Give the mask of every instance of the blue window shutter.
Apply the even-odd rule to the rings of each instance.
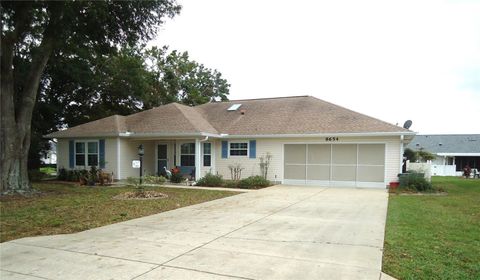
[[[101,169],[105,168],[105,139],[100,139],[99,142],[99,163]]]
[[[256,140],[250,140],[249,143],[249,158],[256,158]]]
[[[228,141],[222,141],[222,158],[228,158]]]
[[[75,148],[74,144],[74,140],[69,140],[69,168],[72,169],[73,169],[75,164],[74,161],[75,157],[74,152],[75,154],[74,148]]]

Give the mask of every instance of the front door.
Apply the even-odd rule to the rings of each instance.
[[[167,163],[167,144],[159,144],[157,147],[157,173],[160,175],[166,175]]]

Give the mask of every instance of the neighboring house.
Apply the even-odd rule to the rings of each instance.
[[[55,164],[57,163],[56,148],[56,143],[52,141],[48,141],[50,142],[50,148],[48,151],[40,153],[40,159],[43,164]]]
[[[140,170],[132,168],[132,160],[138,159],[137,148],[141,143],[145,146],[144,171],[148,174],[158,174],[165,168],[170,169],[176,166],[191,168],[198,179],[208,172],[221,175],[228,180],[231,175],[229,166],[237,163],[243,166],[242,177],[260,174],[259,158],[269,153],[273,155],[268,174],[268,180],[290,184],[307,184],[325,186],[359,186],[384,188],[389,182],[398,180],[397,175],[401,170],[403,147],[416,134],[411,131],[309,96],[289,97],[215,102],[192,107],[173,103],[127,116],[116,115],[46,135],[51,138],[57,138],[58,167],[73,169],[97,165],[109,172],[113,172],[116,180],[138,175]]]
[[[436,158],[432,162],[432,175],[443,176],[461,176],[463,173],[463,169],[467,164],[472,168],[480,169],[480,134],[446,134],[442,135],[416,135],[412,141],[406,147],[416,151],[422,150],[427,151],[436,155]]]

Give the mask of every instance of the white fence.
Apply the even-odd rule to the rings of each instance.
[[[455,165],[432,165],[431,168],[431,172],[432,176],[457,176],[456,167]],[[459,172],[462,173],[463,175],[463,172]]]
[[[424,177],[429,181],[431,180],[432,172],[432,167],[431,163],[414,163],[407,161],[407,171],[414,171],[419,173],[423,173],[425,174]]]

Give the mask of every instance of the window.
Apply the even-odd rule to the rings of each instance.
[[[230,156],[247,156],[248,154],[248,143],[244,142],[240,142],[242,143],[230,143],[230,153],[229,151]]]
[[[76,142],[75,149],[76,153],[75,158],[76,166],[85,166],[85,142]]]
[[[183,143],[185,144],[181,144],[181,148],[180,163],[181,166],[195,166],[195,143]]]
[[[211,166],[211,143],[203,143],[203,166]]]
[[[83,142],[76,142],[75,145],[75,165],[81,167],[94,166],[98,166],[99,159],[98,146],[98,142],[94,141],[85,141]]]

